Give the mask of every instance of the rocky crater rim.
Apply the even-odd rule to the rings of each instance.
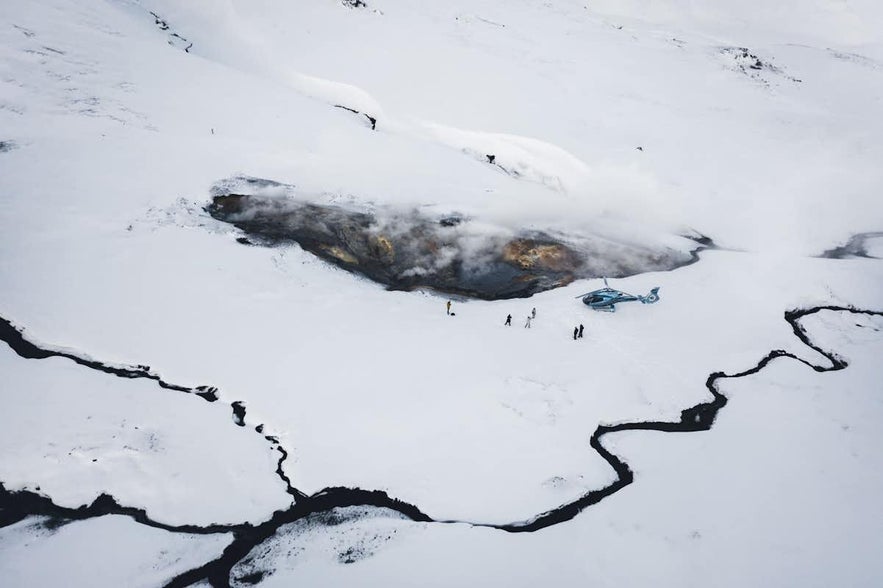
[[[695,233],[673,240],[674,245],[650,244],[593,232],[567,232],[551,228],[511,228],[480,221],[462,214],[433,215],[422,210],[388,207],[370,210],[365,207],[309,202],[276,193],[247,194],[227,190],[234,187],[273,192],[286,188],[271,181],[251,178],[241,183],[219,183],[205,209],[213,218],[235,226],[245,234],[237,239],[240,243],[272,247],[295,244],[328,262],[395,290],[430,289],[449,294],[488,300],[522,298],[584,279],[603,277],[620,278],[651,271],[671,270],[698,261],[697,251],[715,246],[711,238]]]

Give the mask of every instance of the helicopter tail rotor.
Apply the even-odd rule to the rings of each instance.
[[[642,303],[647,304],[651,304],[659,301],[659,297],[658,292],[660,288],[655,286],[646,296],[639,296],[638,298]]]

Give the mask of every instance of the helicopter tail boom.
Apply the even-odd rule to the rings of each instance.
[[[645,304],[651,304],[659,301],[658,292],[660,288],[655,286],[646,296],[638,296],[638,300]]]

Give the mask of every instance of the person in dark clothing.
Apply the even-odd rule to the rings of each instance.
[[[505,323],[506,326],[511,326],[511,320],[512,318],[511,314],[508,314]]]
[[[581,324],[579,325],[578,334],[578,338],[583,338],[584,327],[583,324]]]
[[[573,339],[576,340],[578,336],[578,327],[574,327],[573,335]]]
[[[531,312],[531,318],[534,319],[535,319],[536,315],[536,308],[534,307]]]

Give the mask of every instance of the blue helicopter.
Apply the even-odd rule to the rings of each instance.
[[[639,301],[644,304],[652,304],[659,300],[658,292],[660,288],[658,287],[653,288],[646,296],[638,296],[626,293],[609,287],[606,278],[603,278],[605,287],[576,297],[581,298],[584,304],[597,311],[615,312],[615,303],[634,301]]]

